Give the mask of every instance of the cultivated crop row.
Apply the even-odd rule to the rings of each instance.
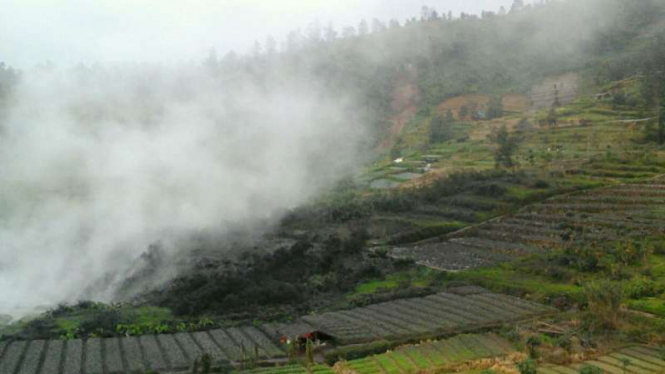
[[[423,370],[436,371],[447,366],[485,358],[505,356],[515,350],[507,341],[492,334],[487,335],[460,335],[447,340],[424,342],[420,344],[401,346],[394,351],[361,359],[337,363],[336,368],[338,372],[348,372],[360,374],[412,374]]]
[[[608,374],[653,374],[665,372],[665,361],[662,356],[662,352],[653,347],[641,346],[632,346],[610,354],[606,355],[578,364],[567,366],[546,366],[538,368],[538,373],[547,374],[573,374],[578,373],[582,367],[593,366]]]
[[[665,185],[660,180],[647,183],[629,184],[590,191],[582,194],[564,196],[535,205],[512,216],[505,217],[461,232],[444,241],[406,247],[395,248],[392,254],[399,257],[409,257],[424,265],[440,269],[453,270],[483,266],[509,260],[519,255],[544,252],[563,246],[572,241],[579,241],[604,243],[631,237],[642,237],[665,234]]]
[[[260,368],[255,369],[236,372],[238,374],[334,374],[333,370],[329,367],[324,365],[317,365],[307,366],[296,364],[291,365],[279,366]]]
[[[341,340],[341,344],[354,343],[379,339],[394,339],[424,336],[432,336],[448,332],[453,332],[512,320],[521,319],[550,312],[550,309],[541,305],[526,302],[517,298],[500,295],[494,295],[483,289],[476,288],[468,294],[456,294],[455,290],[425,297],[387,302],[352,310],[326,313],[321,315],[303,317],[304,321],[322,331]],[[351,333],[350,329],[362,331],[362,335]]]
[[[152,335],[134,337],[60,341],[56,340],[48,341],[38,340],[32,341],[0,342],[0,374],[68,374],[73,373],[96,374],[106,374],[154,371],[180,371],[188,369],[196,359],[207,353],[212,359],[214,365],[251,360],[257,355],[262,359],[279,358],[284,357],[285,353],[273,339],[254,327],[245,327],[216,330],[205,332]]]

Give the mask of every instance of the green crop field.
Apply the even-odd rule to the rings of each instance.
[[[568,366],[542,366],[538,368],[538,372],[544,374],[574,374],[589,366],[597,368],[601,372],[609,374],[656,374],[665,373],[665,352],[652,347],[640,346],[631,346],[597,358]]]
[[[443,370],[447,367],[462,363],[485,358],[501,357],[515,352],[515,348],[503,339],[489,333],[488,335],[459,335],[453,338],[437,341],[425,342],[415,345],[407,345],[399,347],[393,351],[357,360],[339,362],[336,367],[340,370],[360,374],[406,374],[415,373],[421,370]]]

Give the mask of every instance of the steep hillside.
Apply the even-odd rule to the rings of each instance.
[[[190,250],[173,263],[158,244],[135,263],[139,271],[125,282],[117,305],[87,302],[58,306],[38,316],[0,327],[0,372],[66,372],[70,365],[74,372],[107,373],[148,369],[185,370],[189,362],[213,351],[216,364],[248,369],[260,362],[283,362],[308,355],[277,344],[286,331],[326,337],[317,360],[349,358],[335,367],[291,365],[276,373],[409,373],[434,367],[443,372],[453,368],[419,361],[455,361],[453,355],[424,354],[449,343],[428,343],[374,358],[395,345],[483,328],[502,333],[531,355],[541,346],[550,356],[540,357],[545,373],[570,373],[570,362],[597,362],[617,374],[617,357],[637,357],[635,374],[661,368],[653,349],[640,347],[610,352],[625,343],[664,344],[663,175],[665,171],[665,120],[658,100],[664,96],[659,85],[662,46],[644,38],[660,35],[663,4],[650,0],[628,8],[620,0],[558,1],[506,14],[424,19],[378,32],[325,42],[318,40],[276,55],[210,62],[216,80],[232,87],[244,78],[270,86],[295,73],[297,83],[313,79],[328,96],[350,98],[343,111],[353,123],[371,124],[374,137],[364,145],[370,161],[315,199],[284,212],[283,219],[260,234],[260,240],[197,233]],[[490,337],[478,352],[470,347],[478,338],[460,338],[449,344],[459,355],[478,358],[498,344],[497,355],[514,349]],[[178,275],[156,287],[144,288],[144,283],[175,269]],[[477,285],[514,296],[494,295]],[[373,356],[355,364],[350,359]],[[315,158],[309,166],[320,168]]]

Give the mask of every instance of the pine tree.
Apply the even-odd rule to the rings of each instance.
[[[514,0],[510,10],[510,13],[516,13],[522,11],[524,7],[524,1],[522,0]]]
[[[336,40],[338,35],[337,31],[335,30],[333,25],[330,21],[328,25],[324,31],[324,39],[326,42],[330,42]]]
[[[368,34],[369,32],[369,27],[367,21],[363,19],[359,24],[358,29],[358,35],[363,36]]]
[[[497,146],[494,156],[497,168],[503,166],[509,168],[515,167],[517,165],[513,158],[518,148],[521,138],[515,135],[510,135],[505,124],[501,128],[493,130],[488,139]]]

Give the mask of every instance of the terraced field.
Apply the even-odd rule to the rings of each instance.
[[[245,370],[236,372],[236,374],[333,374],[334,372],[331,368],[325,365],[314,365],[309,367],[302,365],[296,364],[289,365],[281,366],[260,368],[249,370]]]
[[[517,213],[454,234],[441,241],[392,249],[392,254],[399,257],[411,257],[421,264],[435,268],[450,270],[457,270],[489,265],[509,260],[517,256],[542,252],[560,246],[569,240],[580,240],[601,242],[631,237],[665,234],[665,177],[642,182],[618,185],[571,195],[560,196],[524,209]],[[657,171],[650,170],[646,176],[650,176]],[[616,169],[611,172],[620,173]]]
[[[133,337],[61,341],[57,340],[47,341],[37,340],[29,342],[19,341],[11,343],[0,341],[0,374],[71,374],[80,373],[91,374],[144,372],[151,370],[162,372],[176,372],[189,369],[195,359],[206,353],[212,357],[214,364],[242,361],[252,356],[257,348],[261,359],[277,359],[285,357],[285,353],[269,338],[261,331],[253,327],[222,329],[205,332],[152,335]]]
[[[650,374],[665,373],[665,360],[662,352],[655,348],[644,346],[632,346],[604,356],[578,364],[567,366],[544,366],[538,368],[538,372],[542,374],[576,374],[582,365],[592,365],[601,369],[604,373],[611,374]]]
[[[407,374],[414,373],[424,370],[442,370],[462,363],[489,358],[500,358],[516,352],[515,348],[507,341],[493,334],[484,335],[460,335],[450,339],[424,342],[419,344],[401,346],[393,351],[360,359],[347,361],[340,361],[333,368],[323,365],[316,365],[308,367],[303,365],[290,365],[260,368],[251,370],[240,371],[236,374],[330,374],[334,373],[355,374]]]
[[[338,363],[335,368],[339,372],[361,374],[406,374],[415,373],[425,369],[430,370],[440,369],[444,373],[446,367],[461,363],[480,359],[505,356],[516,352],[513,346],[507,341],[492,334],[486,335],[460,335],[450,339],[423,343],[416,345],[406,345],[398,348],[394,351],[361,359]]]
[[[510,296],[495,294],[479,287],[460,287],[441,293],[425,297],[392,301],[355,309],[302,317],[301,321],[333,337],[342,345],[366,342],[385,339],[392,340],[421,337],[433,337],[445,334],[462,332],[507,321],[522,320],[550,313],[555,309]]]
[[[532,106],[537,109],[543,109],[552,107],[558,98],[559,104],[567,104],[573,101],[578,91],[578,78],[577,74],[570,73],[557,77],[550,77],[540,84],[533,86],[531,96]]]
[[[238,327],[205,332],[151,335],[133,337],[60,341],[21,341],[0,343],[0,374],[104,374],[142,372],[153,370],[161,372],[176,372],[188,369],[195,359],[206,353],[213,357],[213,364],[238,363],[254,357],[256,351],[260,361],[285,361],[286,354],[277,341],[283,336],[297,337],[308,332],[321,332],[330,336],[340,345],[386,339],[425,338],[471,330],[508,321],[522,320],[551,313],[554,309],[513,297],[491,293],[479,287],[462,287],[426,297],[393,301],[350,310],[307,316],[291,324],[268,324],[261,327]]]

